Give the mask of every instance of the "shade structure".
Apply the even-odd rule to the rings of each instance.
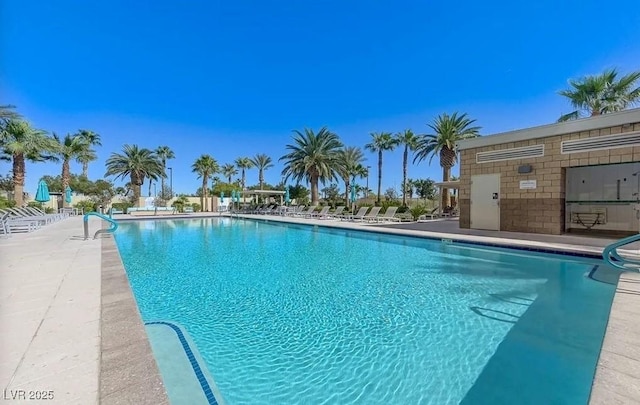
[[[70,187],[68,185],[65,190],[65,202],[70,204],[72,201],[72,194],[71,196],[72,191]]]
[[[225,192],[221,191],[220,196],[221,203],[224,203],[224,193]]]
[[[355,202],[356,200],[356,190],[355,185],[352,185],[351,188],[351,202]]]
[[[50,196],[48,187],[47,183],[43,180],[40,180],[37,190],[35,198],[36,201],[41,202],[47,202],[50,200]]]
[[[288,204],[290,203],[290,194],[289,187],[287,187],[285,191],[285,203]]]

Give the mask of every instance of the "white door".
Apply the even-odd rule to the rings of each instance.
[[[500,230],[500,174],[487,174],[485,175],[479,175],[471,176],[471,193],[470,218],[471,222],[470,226],[472,229],[495,230]]]

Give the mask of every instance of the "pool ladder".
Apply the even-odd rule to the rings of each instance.
[[[603,258],[609,265],[622,270],[629,271],[640,272],[640,261],[633,259],[622,257],[617,251],[617,249],[625,245],[640,241],[640,234],[636,234],[619,240],[605,247],[603,251]]]
[[[84,240],[88,240],[89,236],[89,225],[88,221],[90,216],[96,216],[110,223],[112,227],[105,229],[99,229],[94,235],[93,239],[96,239],[99,234],[107,232],[113,233],[118,229],[118,225],[116,221],[104,215],[100,214],[96,212],[90,212],[85,214],[83,218],[84,228]]]

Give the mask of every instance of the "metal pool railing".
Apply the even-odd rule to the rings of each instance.
[[[636,234],[619,240],[605,247],[603,251],[603,259],[610,265],[622,270],[640,272],[640,261],[623,257],[617,252],[617,249],[625,245],[640,241],[640,234]]]
[[[96,212],[90,212],[85,214],[83,218],[84,228],[84,240],[87,240],[89,237],[89,225],[88,221],[90,216],[96,216],[110,223],[112,227],[105,229],[99,229],[94,235],[93,239],[96,239],[99,234],[107,232],[113,233],[118,229],[118,225],[116,221],[104,215],[100,214]]]

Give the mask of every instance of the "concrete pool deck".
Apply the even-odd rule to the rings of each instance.
[[[2,403],[26,403],[8,398],[12,393],[53,390],[53,399],[45,402],[55,404],[135,403],[140,405],[168,403],[149,346],[118,252],[111,236],[96,240],[82,241],[82,217],[73,217],[28,234],[16,234],[0,240],[0,319],[2,323],[0,334],[0,380],[3,390]],[[591,404],[640,404],[640,324],[636,321],[640,313],[640,274],[626,273],[620,276],[591,394]],[[246,215],[247,218],[375,231],[403,235],[485,242],[495,244],[550,249],[568,252],[595,254],[612,240],[572,236],[550,237],[546,235],[514,234],[507,232],[456,230],[453,221],[380,225],[259,215]],[[183,219],[167,216],[149,218],[158,220]],[[189,215],[185,218],[204,218],[218,215]],[[91,223],[93,231],[100,225],[97,219]],[[638,253],[633,245],[630,254]]]

